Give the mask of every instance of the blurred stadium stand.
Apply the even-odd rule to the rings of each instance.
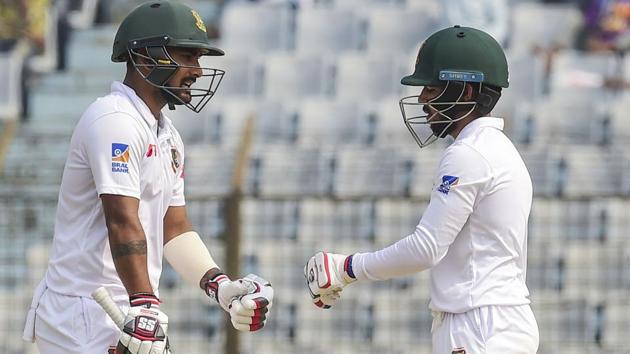
[[[249,118],[253,118],[254,132],[240,201],[240,273],[257,272],[270,279],[277,292],[268,326],[257,334],[240,336],[241,353],[356,353],[393,354],[430,353],[431,314],[428,308],[428,273],[348,288],[335,311],[320,311],[312,305],[303,285],[302,267],[308,256],[321,249],[349,252],[373,250],[390,244],[412,232],[426,206],[444,141],[419,152],[403,124],[397,101],[410,90],[399,85],[400,77],[411,70],[420,42],[441,24],[439,0],[216,1],[188,0],[220,35],[216,44],[228,52],[224,58],[205,58],[205,65],[226,69],[226,77],[209,106],[198,116],[182,108],[170,113],[186,143],[187,200],[189,217],[222,265],[230,242],[228,209],[243,131]],[[583,16],[576,5],[508,0],[510,7],[510,34],[506,41],[512,80],[494,114],[506,118],[506,133],[515,141],[533,177],[535,197],[530,222],[528,283],[541,334],[540,354],[573,353],[613,354],[630,353],[626,337],[630,328],[630,159],[625,149],[630,146],[630,94],[605,87],[607,78],[630,78],[630,61],[621,54],[582,53],[571,49]],[[0,354],[38,353],[35,347],[20,340],[24,318],[34,286],[45,270],[52,237],[57,195],[72,129],[84,109],[96,98],[108,94],[110,81],[122,79],[125,67],[109,62],[111,45],[118,23],[139,0],[84,1],[55,1],[47,8],[50,20],[43,53],[33,55],[22,45],[0,55],[0,122],[21,120],[23,65],[36,74],[28,76],[28,117],[11,129],[0,128],[0,313]],[[218,352],[227,338],[223,312],[166,267],[161,288],[165,310],[171,318],[170,337],[176,353]],[[72,27],[64,70],[60,70],[56,26],[65,21]]]

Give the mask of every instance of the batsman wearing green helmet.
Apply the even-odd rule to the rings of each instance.
[[[434,354],[485,353],[518,354],[535,354],[539,341],[538,327],[530,306],[529,293],[526,283],[528,219],[532,202],[532,183],[527,168],[513,144],[503,132],[503,120],[490,115],[501,94],[501,90],[508,87],[508,65],[502,48],[491,36],[477,29],[457,26],[435,32],[421,45],[412,74],[403,78],[401,84],[418,88],[419,94],[402,98],[399,102],[404,123],[419,146],[424,147],[441,138],[451,136],[454,140],[445,150],[436,174],[429,204],[413,232],[390,246],[378,251],[347,255],[319,252],[309,259],[304,269],[309,292],[316,306],[329,309],[340,299],[342,288],[353,282],[382,280],[429,270],[431,300],[429,306],[434,318],[431,330]]]
[[[24,332],[24,339],[36,342],[41,353],[52,354],[88,353],[147,354],[171,353],[168,337],[168,317],[161,309],[158,288],[164,257],[191,286],[198,287],[229,314],[233,326],[240,331],[255,331],[262,328],[273,299],[273,290],[267,281],[253,274],[233,281],[223,273],[188,219],[184,194],[184,144],[173,123],[162,110],[167,105],[171,110],[180,105],[199,113],[214,94],[224,74],[222,70],[199,66],[202,57],[224,55],[223,51],[210,45],[200,14],[180,2],[155,0],[138,6],[121,23],[113,44],[112,61],[126,64],[127,71],[123,82],[113,81],[110,94],[98,99],[87,108],[74,129],[60,188],[52,249],[46,274],[35,291]],[[114,303],[102,308],[90,295],[103,286],[105,290],[94,294],[109,294]],[[195,323],[189,323],[186,328],[194,328]]]

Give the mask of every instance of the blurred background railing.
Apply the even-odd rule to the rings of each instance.
[[[629,24],[623,1],[423,0],[358,0],[251,1],[185,0],[206,19],[209,34],[228,55],[204,60],[204,65],[228,71],[215,97],[199,116],[182,109],[166,113],[174,120],[186,144],[186,191],[189,216],[220,264],[237,274],[258,273],[271,280],[277,293],[269,322],[262,332],[237,337],[225,330],[224,313],[166,266],[161,282],[161,296],[171,320],[170,336],[177,353],[430,353],[430,315],[428,304],[428,273],[377,283],[349,287],[335,310],[319,311],[309,301],[301,270],[309,255],[323,248],[343,252],[369,251],[386,246],[412,232],[427,205],[433,177],[446,140],[419,151],[402,122],[397,100],[413,92],[398,84],[401,77],[411,71],[420,42],[437,29],[458,23],[486,29],[505,46],[510,65],[510,83],[493,114],[506,119],[506,132],[516,144],[532,174],[535,197],[530,221],[528,283],[541,333],[540,353],[630,353],[626,338],[630,330],[630,182],[630,94],[630,59],[626,56],[628,27],[622,25],[612,38],[598,36],[609,17]],[[91,101],[108,93],[111,81],[123,79],[124,67],[110,62],[111,46],[118,23],[140,1],[106,0],[20,0],[0,3],[1,22],[13,24],[0,29],[0,217],[0,354],[37,353],[35,347],[19,339],[32,291],[45,269],[52,238],[58,188],[73,126]],[[593,16],[593,3],[609,6]]]

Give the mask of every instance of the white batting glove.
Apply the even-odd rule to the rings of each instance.
[[[119,341],[116,353],[125,354],[170,354],[169,344],[167,336],[168,316],[159,309],[160,300],[152,294],[135,294],[130,296],[130,308],[124,321],[124,326]]]
[[[356,281],[352,268],[352,255],[347,256],[345,255],[322,252],[318,252],[309,259],[304,269],[304,274],[311,297],[314,304],[321,308],[327,309],[333,306],[339,300],[341,291],[346,285]]]
[[[208,281],[205,285],[206,292],[208,296],[216,300],[224,310],[230,314],[231,321],[235,329],[242,331],[254,331],[258,330],[264,326],[266,319],[266,314],[271,306],[273,298],[273,290],[269,282],[255,275],[251,274],[244,278],[232,281],[225,275],[221,273]]]
[[[254,274],[249,274],[244,278],[238,280],[243,282],[248,288],[248,294],[232,301],[230,311],[231,321],[234,327],[238,330],[247,332],[250,331],[256,331],[264,327],[267,314],[273,303],[274,290],[268,281]]]

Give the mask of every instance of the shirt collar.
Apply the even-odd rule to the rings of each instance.
[[[150,128],[154,128],[158,124],[158,120],[154,116],[146,104],[136,93],[132,88],[119,81],[114,81],[111,86],[111,91],[121,93],[129,98],[136,109],[147,123]]]
[[[486,127],[492,127],[503,131],[504,125],[504,121],[502,118],[488,117],[481,117],[474,120],[469,123],[461,130],[456,139],[457,140],[462,139],[470,135],[474,132],[481,128]]]

